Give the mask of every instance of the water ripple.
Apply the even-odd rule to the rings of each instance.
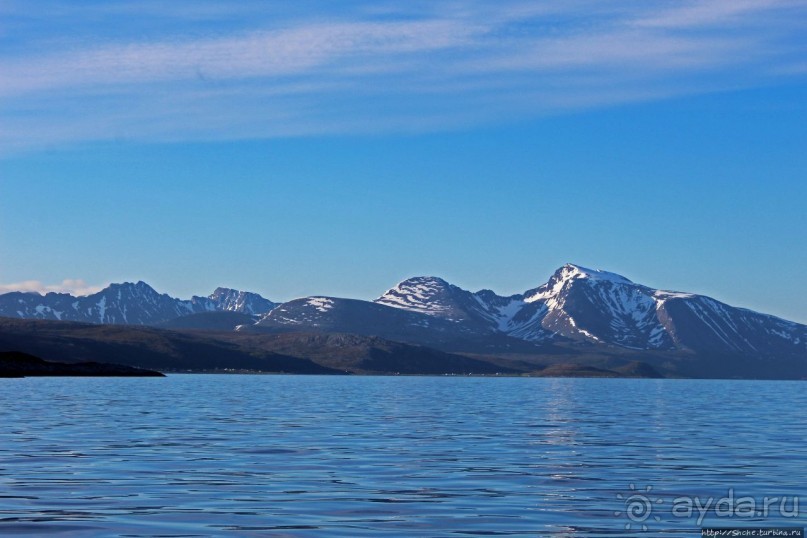
[[[738,496],[797,496],[803,493],[803,469],[807,467],[807,421],[803,416],[807,395],[799,382],[763,382],[483,378],[251,376],[177,375],[162,379],[0,379],[0,534],[82,536],[543,536],[572,537],[623,536],[628,523],[623,499],[637,487],[658,502],[646,536],[690,537],[698,526],[696,520],[671,514],[672,501],[683,496],[722,497],[732,488]],[[805,526],[805,515],[722,519],[712,510],[705,522],[721,526],[766,525]]]

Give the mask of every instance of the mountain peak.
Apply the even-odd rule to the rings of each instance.
[[[108,290],[131,290],[139,292],[145,292],[150,293],[157,294],[156,290],[149,285],[145,282],[141,280],[135,283],[133,282],[113,283],[103,290],[98,293],[103,293]]]
[[[211,299],[215,299],[221,297],[232,295],[237,295],[243,292],[232,288],[222,287],[218,287],[213,291],[214,292],[207,297]]]
[[[463,291],[440,278],[433,276],[419,276],[406,279],[380,296],[375,302],[382,305],[435,315],[449,311],[454,293]]]
[[[230,288],[221,287],[217,287],[212,294],[206,298],[211,301],[214,310],[230,311],[244,313],[254,315],[265,314],[278,305],[264,298],[256,293],[243,291]]]
[[[392,288],[379,298],[379,301],[390,294],[399,295],[403,294],[410,295],[422,300],[428,299],[449,289],[453,286],[441,278],[433,276],[418,276],[412,277],[402,281]]]
[[[558,297],[562,290],[567,289],[576,281],[599,282],[603,282],[633,285],[632,281],[618,274],[595,269],[591,269],[575,264],[567,263],[558,269],[550,278],[547,283],[535,289],[528,291],[524,294],[525,302],[529,303],[542,300],[547,300]]]
[[[587,279],[601,281],[607,281],[626,284],[633,284],[632,281],[618,274],[597,269],[592,269],[571,263],[567,263],[557,270],[553,275],[552,279],[560,280]]]
[[[409,286],[419,286],[417,285],[447,287],[451,285],[442,278],[434,276],[415,276],[407,279],[399,283],[396,287]]]

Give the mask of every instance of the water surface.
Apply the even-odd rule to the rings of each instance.
[[[379,377],[175,375],[164,378],[33,378],[0,382],[0,534],[78,536],[568,536],[572,537],[619,536],[647,525],[646,535],[699,537],[697,513],[690,518],[672,514],[673,501],[682,497],[717,500],[732,496],[792,498],[807,494],[807,396],[802,382],[424,377]],[[774,508],[764,515],[710,513],[702,525],[731,526],[807,525],[807,514],[792,518],[792,502],[784,515]],[[650,513],[628,516],[629,498],[651,501]]]

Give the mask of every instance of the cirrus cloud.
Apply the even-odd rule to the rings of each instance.
[[[807,17],[807,0],[686,0],[672,4],[626,2],[622,0],[574,0],[540,3],[506,0],[493,7],[485,1],[398,4],[357,0],[338,11],[313,1],[287,10],[247,1],[232,9],[207,1],[162,11],[157,4],[122,2],[113,10],[103,2],[58,8],[58,20],[20,15],[27,9],[12,1],[0,7],[10,15],[1,35],[10,44],[0,56],[0,151],[5,152],[103,140],[185,141],[330,134],[437,130],[470,124],[497,123],[572,110],[779,83],[803,77],[803,59],[807,51],[799,21]],[[69,41],[51,29],[78,26],[80,37]],[[153,31],[150,22],[159,17],[166,32]],[[107,24],[81,25],[87,18]],[[212,13],[222,22],[212,26]]]

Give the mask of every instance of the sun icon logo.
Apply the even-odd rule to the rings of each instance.
[[[662,504],[663,500],[659,498],[653,498],[650,494],[652,490],[652,486],[648,486],[642,491],[638,490],[633,482],[630,486],[631,492],[626,496],[620,493],[617,494],[617,498],[623,501],[625,507],[624,511],[617,511],[613,514],[618,517],[624,515],[630,520],[625,525],[624,529],[629,530],[633,529],[635,524],[637,531],[640,526],[642,531],[648,531],[647,521],[652,517],[655,522],[660,522],[661,518],[652,514],[654,505]]]

